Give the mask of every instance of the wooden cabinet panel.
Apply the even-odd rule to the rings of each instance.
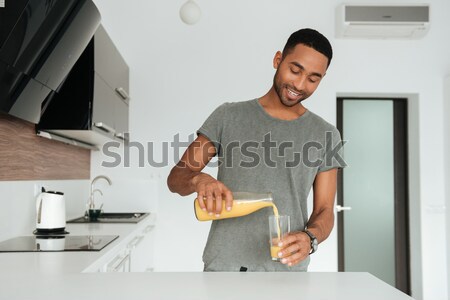
[[[70,145],[40,137],[36,135],[34,124],[14,117],[6,114],[0,113],[0,180],[48,180],[71,179],[90,179],[90,150],[84,149]]]

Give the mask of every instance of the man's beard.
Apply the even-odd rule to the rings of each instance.
[[[274,88],[277,94],[280,101],[284,106],[288,107],[292,107],[298,104],[309,97],[309,95],[308,95],[303,92],[299,92],[300,96],[300,98],[296,101],[290,101],[283,96],[283,90],[284,88],[288,88],[292,90],[297,92],[297,90],[292,86],[285,84],[283,84],[277,80],[278,74],[278,68],[275,74],[273,82]]]

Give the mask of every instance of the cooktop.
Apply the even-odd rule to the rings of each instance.
[[[22,236],[14,238],[1,242],[0,243],[0,252],[33,252],[56,251],[99,251],[119,237],[120,236],[108,235],[95,235],[93,236],[89,235],[81,236],[59,235],[55,235],[53,236]]]

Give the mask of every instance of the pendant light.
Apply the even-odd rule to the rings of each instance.
[[[193,25],[199,21],[201,17],[201,12],[200,8],[197,3],[192,0],[188,0],[187,2],[182,5],[179,12],[181,20],[185,23],[189,25]]]

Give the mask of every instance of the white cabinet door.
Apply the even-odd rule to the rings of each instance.
[[[149,272],[153,271],[153,251],[154,237],[153,231],[154,225],[148,225],[142,232],[142,234],[136,237],[129,243],[130,257],[130,272]]]
[[[84,272],[153,272],[153,258],[154,234],[155,214],[151,214],[146,220],[143,220],[139,227],[134,230],[130,233],[127,232],[122,238],[122,240],[108,251],[104,252],[93,264],[84,270]]]
[[[130,252],[126,250],[124,251],[123,252],[119,254],[106,265],[106,272],[129,272],[130,270]]]

